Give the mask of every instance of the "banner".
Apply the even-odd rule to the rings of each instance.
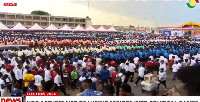
[[[179,37],[183,36],[183,33],[180,31],[171,31],[171,36],[179,36]]]
[[[53,97],[47,96],[27,96],[26,98],[26,102],[198,102],[200,99],[200,98],[192,96],[193,97],[185,96],[184,97],[178,96],[169,96],[171,97],[165,96],[167,97],[159,96],[127,96],[84,96],[52,96]]]
[[[171,36],[171,31],[163,31],[163,36]]]

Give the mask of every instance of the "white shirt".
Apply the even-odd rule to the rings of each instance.
[[[161,72],[163,73],[159,72],[159,80],[161,81],[165,81],[167,78],[166,72]]]
[[[129,63],[129,71],[131,72],[135,72],[136,65],[133,63]]]
[[[111,66],[112,67],[108,67],[110,68],[108,69],[110,73],[110,77],[112,77],[112,74],[114,70],[115,72],[115,68]]]
[[[79,81],[84,82],[82,81],[86,80],[86,77],[82,77],[82,75],[79,79]]]
[[[97,78],[93,77],[92,78],[90,77],[87,79],[91,79],[94,84],[97,80]]]
[[[82,64],[82,68],[86,68],[86,63],[84,61]]]
[[[100,74],[101,70],[102,70],[102,66],[101,65],[97,65],[96,69],[96,73],[99,74]]]
[[[45,72],[45,76],[44,77],[46,83],[48,81],[51,80],[52,77],[51,74],[50,70],[46,70]]]
[[[191,62],[190,66],[194,66],[196,63],[196,61],[195,60],[191,60]]]
[[[0,71],[3,75],[7,73],[6,69],[1,68],[1,71]]]
[[[126,76],[121,73],[119,73],[115,76],[117,77],[121,77],[122,84],[125,80]]]
[[[7,77],[6,82],[12,82],[12,78],[10,73],[6,72],[8,73],[4,73],[8,75],[8,79]]]
[[[23,72],[23,78],[24,76],[25,75],[26,75],[28,70],[26,69],[24,69]]]
[[[166,70],[166,64],[164,63],[162,64],[160,63],[159,71],[162,67],[164,70],[165,72]]]
[[[34,77],[35,81],[35,85],[38,86],[42,86],[41,81],[43,80],[42,76],[38,75],[35,75]]]
[[[17,68],[14,73],[15,73],[15,77],[17,80],[22,79],[23,79],[23,76],[22,69]]]
[[[139,60],[139,58],[137,57],[134,58],[134,63],[136,64]]]
[[[60,84],[62,81],[61,80],[61,76],[57,74],[54,79],[54,83],[58,85],[56,86],[60,86]]]
[[[154,58],[153,56],[152,56],[149,57],[153,62]]]
[[[78,64],[77,62],[73,62],[74,67],[77,68]]]
[[[7,88],[5,87],[3,90],[1,87],[2,85],[6,86],[5,85],[4,79],[3,81],[0,77],[0,91],[6,91]]]
[[[145,69],[144,67],[140,67],[138,71],[139,72],[138,76],[143,78],[144,77],[144,73]]]
[[[178,68],[179,70],[180,68],[177,64],[173,64],[172,67],[172,72],[178,72]]]

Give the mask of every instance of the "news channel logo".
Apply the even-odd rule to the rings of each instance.
[[[194,8],[195,7],[198,2],[199,4],[199,0],[190,0],[188,4],[187,2],[186,5],[190,8]]]

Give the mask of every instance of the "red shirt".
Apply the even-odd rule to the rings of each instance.
[[[170,59],[169,64],[169,65],[171,68],[174,62],[174,59]]]
[[[149,61],[145,63],[145,65],[147,69],[153,66],[153,62]]]
[[[112,85],[114,85],[115,80],[117,73],[115,70],[112,74]]]
[[[57,74],[57,72],[53,70],[51,70],[52,81],[54,82],[54,79]]]
[[[94,65],[93,64],[89,66],[91,68],[88,70],[95,70],[96,69]]]
[[[59,67],[59,63],[56,62],[54,65],[56,68]]]
[[[160,65],[160,63],[159,62],[154,62],[153,65],[155,65],[158,69]]]
[[[48,65],[52,63],[51,61],[46,61],[46,65]]]
[[[43,60],[41,59],[37,61],[37,66],[40,67],[41,67]]]

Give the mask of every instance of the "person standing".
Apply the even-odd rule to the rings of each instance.
[[[57,91],[58,89],[58,88],[62,91],[64,95],[67,95],[65,91],[65,88],[63,82],[62,84],[61,76],[60,72],[57,70],[56,69],[57,74],[54,79],[54,83],[55,87],[54,86],[54,91]]]
[[[4,76],[0,75],[0,87],[1,97],[5,97],[7,93],[6,94],[7,88],[7,86],[4,80],[6,80],[8,76],[9,75],[2,75]]]
[[[134,60],[130,60],[129,66],[129,70],[130,72],[131,78],[130,82],[134,82],[133,79],[136,66],[134,63]]]
[[[76,91],[73,89],[76,89],[76,84],[78,80],[78,72],[77,74],[76,69],[73,69],[72,73],[71,71],[71,77],[72,81],[71,86],[72,91]]]
[[[178,65],[178,62],[174,62],[176,63],[172,65],[172,69],[173,75],[172,81],[174,81],[176,79],[177,75],[177,73],[180,68]]]
[[[102,69],[100,73],[102,84],[102,89],[103,91],[104,83],[108,84],[108,80],[110,75],[109,69],[108,71],[106,66],[105,65],[103,71]]]
[[[34,76],[31,72],[31,70],[28,70],[26,75],[23,77],[23,81],[25,82],[24,85],[23,92],[26,92],[29,85],[29,81],[30,82],[34,81]]]
[[[54,82],[52,82],[52,78],[50,69],[50,65],[48,65],[47,67],[47,71],[46,69],[44,77],[45,83],[45,87],[44,91],[50,91],[52,85],[50,85]]]
[[[158,91],[159,89],[160,84],[163,84],[165,86],[165,90],[167,90],[166,85],[166,81],[167,77],[166,72],[165,73],[163,68],[161,68],[159,72],[159,76],[158,74],[159,78],[159,82],[160,82],[158,86]]]
[[[34,76],[35,84],[38,88],[39,91],[43,90],[42,89],[42,85],[43,77],[41,75],[41,71],[40,73],[38,70],[37,75]]]
[[[136,83],[135,81],[135,85],[136,87],[138,83],[141,79],[143,82],[144,78],[144,74],[145,68],[143,66],[145,65],[141,65],[139,68],[138,73],[138,77]]]
[[[18,67],[16,68],[14,73],[15,75],[16,80],[20,87],[18,88],[22,89],[22,85],[23,77],[23,71],[21,65],[20,64],[16,66]]]

